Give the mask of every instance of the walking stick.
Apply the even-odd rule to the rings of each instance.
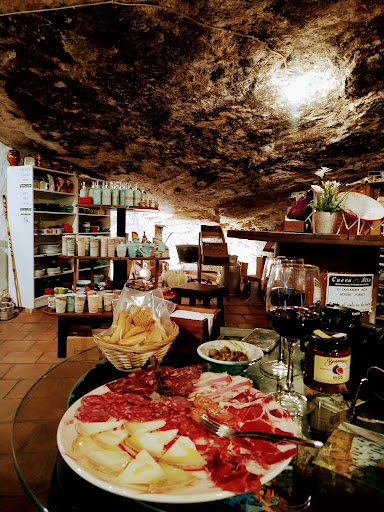
[[[14,282],[16,295],[17,307],[20,311],[21,303],[19,290],[18,283],[17,274],[15,261],[13,249],[9,223],[7,208],[7,200],[5,195],[3,195],[3,204],[6,223],[8,238],[9,247],[11,258],[13,272],[14,278]]]

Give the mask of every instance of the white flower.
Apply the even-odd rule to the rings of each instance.
[[[327,167],[323,166],[314,173],[321,179],[323,179],[325,174],[333,170]]]
[[[324,191],[328,193],[328,194],[335,195],[339,192],[339,188],[341,184],[341,183],[335,180],[331,181],[322,182],[324,189]]]

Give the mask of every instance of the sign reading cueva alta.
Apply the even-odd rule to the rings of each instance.
[[[372,306],[373,274],[345,274],[327,273],[327,280],[326,304],[333,304],[358,310],[362,312],[367,312],[371,310]]]

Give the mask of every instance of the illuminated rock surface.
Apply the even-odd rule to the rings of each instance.
[[[225,226],[269,229],[282,220],[292,192],[304,190],[314,181],[314,171],[323,164],[337,171],[331,176],[341,180],[362,178],[371,170],[383,170],[383,44],[384,4],[381,0],[263,1],[217,0],[171,1],[159,0],[158,5],[171,8],[193,18],[197,23],[175,12],[147,6],[129,7],[109,5],[0,17],[0,141],[19,150],[23,157],[40,152],[105,179],[130,181],[146,187],[149,193],[182,218],[221,221]],[[50,2],[42,0],[26,1],[2,0],[0,7],[2,13],[26,9],[74,5],[74,1]],[[239,37],[238,31],[254,38]],[[200,23],[225,29],[212,29]]]

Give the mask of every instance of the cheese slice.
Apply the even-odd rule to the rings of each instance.
[[[175,442],[160,459],[159,462],[168,464],[186,469],[200,469],[207,463],[199,453],[190,438],[186,436],[180,436]]]
[[[165,478],[165,473],[161,467],[151,456],[146,450],[141,450],[133,461],[132,460],[116,480],[119,485],[150,484],[157,483]]]
[[[83,436],[79,435],[74,441],[73,448],[75,456],[88,466],[89,465],[97,470],[116,475],[120,474],[132,459],[131,456],[120,448],[114,449],[102,449],[98,443],[95,440],[88,436]]]
[[[162,488],[163,492],[169,489],[173,489],[182,486],[186,486],[192,484],[196,480],[196,476],[190,471],[184,471],[183,469],[179,468],[163,463],[159,463],[165,474],[166,478],[166,482],[163,483]]]
[[[128,435],[127,431],[124,429],[118,429],[97,433],[92,436],[93,440],[99,444],[101,448],[106,449],[117,448],[123,441]]]
[[[153,420],[155,421],[139,422],[130,422],[125,424],[125,428],[130,432],[134,434],[145,432],[149,432],[160,429],[161,428],[166,424],[166,420]]]
[[[124,425],[124,420],[119,420],[117,421],[93,422],[83,423],[85,422],[80,422],[76,424],[76,429],[79,434],[90,435],[109,430],[120,428]]]
[[[177,434],[178,430],[176,428],[171,430],[164,431],[146,432],[140,433],[133,435],[129,437],[125,440],[125,444],[137,451],[141,451],[145,448],[150,455],[158,459],[165,451],[164,446],[171,442]]]
[[[319,329],[315,329],[313,333],[321,338],[325,339],[329,339],[332,337],[330,336],[321,330]]]

